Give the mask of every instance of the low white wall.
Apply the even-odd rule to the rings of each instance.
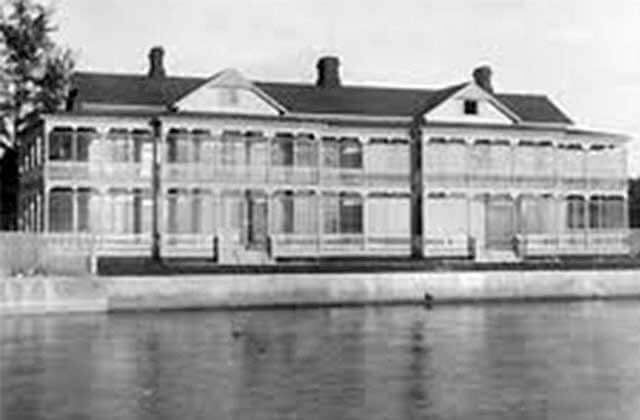
[[[608,270],[604,271],[510,271],[427,273],[422,272],[339,274],[286,274],[183,276],[169,277],[120,277],[104,278],[108,290],[110,310],[182,309],[194,308],[215,308],[265,306],[288,306],[423,302],[424,294],[429,293],[438,302],[455,302],[493,300],[562,299],[640,297],[640,270]]]
[[[128,277],[46,277],[0,278],[0,315],[22,314],[206,308],[230,308],[365,304],[422,303],[426,292],[431,295],[436,303],[505,300],[615,298],[640,298],[640,270],[605,270],[601,271],[530,271],[369,273],[351,274],[293,274],[158,276]]]
[[[0,315],[21,314],[63,313],[78,312],[105,312],[108,308],[107,290],[99,279],[88,277],[77,277],[37,276],[35,277],[14,277],[0,278]]]

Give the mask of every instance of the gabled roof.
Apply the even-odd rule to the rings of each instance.
[[[205,82],[208,79],[193,77],[168,77],[158,80],[142,75],[83,72],[75,72],[71,79],[72,87],[78,90],[77,101],[95,103],[125,105],[166,106],[173,104],[176,100]]]
[[[572,121],[552,102],[545,95],[519,94],[495,94],[494,96],[515,113],[522,118],[524,116],[523,120],[528,122],[539,123],[549,123],[572,124]]]
[[[414,89],[359,86],[320,87],[310,84],[256,81],[254,85],[291,113],[308,114],[321,114],[412,117],[420,113],[426,113],[469,83],[463,83],[440,89]],[[72,76],[72,86],[78,90],[77,102],[101,104],[168,107],[204,83],[210,78],[194,77],[167,77],[163,79],[153,79],[144,75],[77,72]],[[497,94],[492,95],[517,115],[522,122],[562,124],[572,124],[571,120],[544,95],[516,94]]]

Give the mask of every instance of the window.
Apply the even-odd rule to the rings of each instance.
[[[464,114],[467,115],[477,115],[478,113],[478,102],[475,100],[464,100]]]
[[[267,160],[268,142],[261,132],[248,132],[246,135],[246,154],[247,152],[246,161],[251,167],[265,167],[267,164]]]
[[[317,165],[317,146],[313,139],[313,137],[309,135],[300,135],[296,137],[295,144],[295,166],[302,167],[312,167]]]
[[[78,190],[76,197],[77,204],[77,208],[78,216],[77,214],[78,230],[80,232],[91,232],[90,219],[90,208],[91,190],[89,189],[82,188]]]
[[[87,162],[89,159],[91,145],[94,140],[96,136],[95,130],[88,128],[79,128],[77,132],[76,139],[76,160],[83,162]]]
[[[603,222],[606,209],[606,203],[603,197],[596,196],[591,198],[589,202],[589,228],[594,229],[605,227]]]
[[[167,197],[167,233],[179,233],[179,190],[175,189],[169,189]]]
[[[133,233],[147,233],[152,231],[152,212],[153,210],[152,205],[151,191],[146,189],[134,189],[133,194]]]
[[[340,167],[345,168],[359,169],[362,168],[362,146],[358,140],[353,138],[342,138],[340,144]]]
[[[292,166],[294,161],[294,143],[293,136],[288,133],[278,133],[273,140],[272,145],[272,151],[271,160],[273,165],[278,166]]]
[[[221,144],[221,164],[224,166],[240,166],[245,165],[246,153],[246,144],[245,139],[240,132],[234,131],[226,131],[222,133]]]
[[[575,196],[571,196],[567,198],[567,227],[570,229],[583,229],[585,226],[585,217],[586,205],[584,197]]]
[[[335,234],[339,233],[339,197],[335,194],[324,194],[322,197],[323,230],[324,234]]]
[[[351,234],[361,234],[363,231],[362,204],[362,200],[360,196],[351,194],[347,195],[346,194],[340,197],[340,233]]]
[[[184,163],[189,161],[189,159],[193,157],[193,152],[190,153],[191,149],[190,144],[190,135],[186,130],[178,129],[171,129],[167,137],[167,161],[170,163]]]
[[[152,140],[151,133],[145,130],[134,130],[132,134],[133,148],[133,158],[135,162],[141,162],[142,160],[143,149],[145,144],[152,145]]]
[[[277,233],[294,233],[294,204],[292,191],[281,191],[275,194],[274,223],[274,228]]]
[[[73,229],[73,193],[71,189],[64,189],[52,189],[49,195],[49,231],[54,232],[71,232]]]
[[[129,134],[127,130],[121,129],[111,129],[109,132],[109,138],[111,142],[111,149],[112,153],[111,158],[113,162],[128,162],[129,160],[131,149]]]
[[[335,168],[339,167],[340,151],[339,144],[335,138],[331,137],[324,137],[322,140],[322,163],[324,167],[331,168]]]
[[[105,228],[107,232],[115,234],[124,234],[133,232],[134,201],[134,194],[123,188],[111,188],[108,192],[109,209],[108,212],[111,220],[105,220],[106,224]]]
[[[73,132],[71,129],[55,128],[51,133],[49,137],[49,159],[52,160],[65,161],[72,160],[73,140]]]
[[[203,202],[202,195],[200,190],[197,189],[193,191],[191,201],[191,233],[197,234],[201,233],[202,219],[202,210]]]

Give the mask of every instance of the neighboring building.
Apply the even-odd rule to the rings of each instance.
[[[472,81],[440,89],[401,89],[342,85],[335,56],[320,58],[316,84],[300,84],[250,81],[234,70],[226,70],[207,78],[166,76],[161,47],[151,51],[148,75],[76,72],[66,111],[44,116],[23,133],[20,167],[21,178],[20,223],[24,230],[43,232],[90,232],[100,238],[99,251],[108,254],[149,255],[155,241],[162,256],[213,256],[223,263],[267,262],[279,258],[397,256],[452,257],[507,260],[535,256],[618,254],[627,252],[626,136],[581,130],[544,95],[494,93],[488,66],[475,70]],[[158,176],[154,178],[154,140],[157,145]],[[153,236],[156,221],[159,235]]]

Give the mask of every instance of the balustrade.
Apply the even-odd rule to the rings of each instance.
[[[423,255],[426,257],[465,257],[472,256],[474,251],[471,238],[465,234],[443,235],[427,234],[423,239]]]
[[[518,247],[520,255],[526,257],[564,255],[616,255],[627,254],[630,252],[629,239],[630,232],[626,230],[620,230],[586,231],[578,232],[571,232],[559,234],[534,234],[518,235]]]
[[[194,257],[213,258],[216,252],[214,243],[215,238],[215,234],[185,234],[165,233],[160,237],[162,238],[161,247],[161,252],[163,257]]]
[[[385,255],[401,255],[408,256],[410,252],[410,236],[369,236],[362,234],[326,234],[322,235],[306,234],[278,234],[271,237],[272,245],[272,253],[274,257],[307,257]]]

